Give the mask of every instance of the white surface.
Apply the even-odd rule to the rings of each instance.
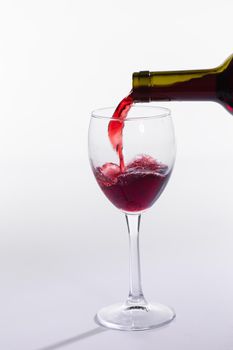
[[[96,185],[87,160],[87,130],[90,111],[95,108],[116,104],[130,89],[132,71],[145,69],[156,70],[212,67],[221,63],[232,51],[232,1],[135,1],[55,1],[2,1],[0,5],[0,167],[0,232],[0,348],[6,350],[28,350],[49,349],[130,349],[229,350],[233,349],[233,286],[232,279],[233,257],[232,215],[233,197],[233,119],[222,107],[211,103],[170,103],[175,123],[178,147],[177,160],[173,175],[164,193],[155,206],[143,217],[141,240],[143,283],[145,294],[148,299],[172,305],[177,313],[177,320],[167,327],[149,332],[127,333],[112,331],[100,332],[93,320],[94,313],[103,306],[126,298],[128,282],[128,241],[124,219],[106,200]]]

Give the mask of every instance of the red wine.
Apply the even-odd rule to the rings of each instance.
[[[123,135],[124,121],[133,103],[133,99],[131,93],[130,95],[123,99],[119,104],[116,109],[108,126],[108,132],[110,141],[113,147],[117,152],[119,157],[119,162],[121,171],[123,172],[125,168],[123,153]]]
[[[97,182],[108,199],[118,208],[126,212],[138,212],[147,209],[154,203],[161,193],[169,178],[170,174],[167,166],[146,155],[141,155],[136,158],[126,166],[123,172],[117,164],[111,163],[106,163],[102,166],[93,169]]]

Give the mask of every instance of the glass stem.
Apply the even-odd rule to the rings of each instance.
[[[146,303],[142,290],[141,281],[140,259],[139,248],[139,235],[141,215],[135,214],[126,214],[126,220],[128,229],[129,237],[129,272],[130,286],[129,295],[127,300],[127,304],[136,304],[145,305]]]

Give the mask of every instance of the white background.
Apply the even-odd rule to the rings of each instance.
[[[171,180],[158,202],[143,218],[141,240],[143,283],[147,299],[169,304],[175,308],[178,318],[167,327],[147,332],[129,333],[108,330],[104,332],[93,321],[94,314],[100,307],[126,299],[128,283],[128,240],[123,216],[104,197],[97,186],[89,167],[87,153],[87,131],[91,109],[117,104],[131,89],[131,72],[141,70],[161,70],[206,68],[218,65],[233,51],[232,40],[232,0],[161,1],[101,0],[97,1],[45,0],[1,0],[0,8],[0,348],[6,350],[69,349],[130,349],[229,350],[233,349],[233,285],[232,280],[233,258],[233,215],[233,118],[221,106],[213,103],[162,103],[171,107],[177,136],[177,161]]]

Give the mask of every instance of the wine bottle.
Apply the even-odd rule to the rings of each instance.
[[[231,55],[223,64],[215,68],[198,70],[165,71],[157,72],[143,71],[133,73],[133,86],[132,95],[134,102],[166,101],[214,101],[223,105],[229,112],[233,114],[233,55]]]

